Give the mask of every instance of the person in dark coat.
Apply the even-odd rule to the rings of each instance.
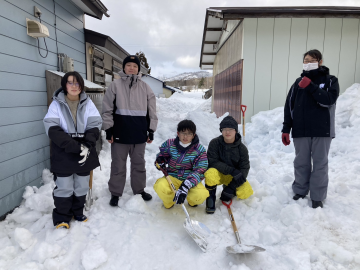
[[[335,114],[336,102],[339,95],[339,86],[338,79],[334,76],[329,74],[329,69],[323,65],[322,54],[317,50],[310,50],[303,55],[303,71],[301,75],[290,88],[286,101],[284,109],[284,119],[282,133],[282,141],[285,146],[290,145],[290,132],[291,130],[294,143],[296,156],[294,162],[294,169],[295,179],[292,186],[294,193],[293,199],[296,200],[303,198],[310,192],[310,196],[313,208],[323,207],[322,201],[326,200],[329,177],[328,179],[328,155],[332,139],[335,138]]]
[[[248,151],[245,145],[241,141],[241,136],[238,132],[238,124],[232,116],[228,116],[224,118],[220,124],[220,132],[223,133],[219,137],[212,139],[209,145],[207,154],[208,156],[209,168],[205,173],[205,186],[208,190],[210,194],[206,201],[206,212],[212,215],[215,211],[216,189],[218,185],[224,184],[224,188],[221,194],[220,200],[224,201],[228,201],[236,196],[241,199],[245,199],[251,196],[253,193],[251,186],[246,178],[250,169],[250,165]]]
[[[56,91],[53,96],[53,100],[43,121],[44,123],[46,132],[51,140],[51,171],[53,172],[56,185],[53,194],[55,207],[53,211],[53,221],[55,228],[69,228],[69,223],[73,216],[77,221],[86,222],[87,218],[83,213],[86,196],[89,187],[90,171],[94,169],[100,165],[96,151],[96,142],[99,137],[102,120],[100,115],[94,104],[84,91],[84,81],[78,72],[67,72],[61,80],[61,88]]]

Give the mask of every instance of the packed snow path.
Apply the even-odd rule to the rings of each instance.
[[[71,221],[71,229],[55,229],[52,224],[51,213],[53,207],[52,192],[54,185],[51,173],[45,169],[43,173],[44,185],[40,188],[27,186],[22,205],[0,223],[0,269],[147,269],[233,269],[241,270],[270,269],[283,270],[298,269],[305,270],[360,269],[360,195],[360,139],[360,84],[355,84],[340,97],[337,104],[336,125],[337,136],[332,143],[329,156],[329,168],[330,181],[327,199],[323,209],[312,209],[309,197],[298,201],[292,201],[292,193],[294,146],[284,147],[281,142],[281,132],[283,117],[283,107],[257,114],[246,127],[246,139],[250,155],[251,168],[248,179],[256,193],[245,201],[234,200],[232,208],[242,242],[262,246],[267,249],[264,253],[241,255],[227,254],[225,248],[236,243],[226,208],[217,200],[215,215],[206,215],[204,204],[194,208],[187,207],[191,218],[207,225],[213,231],[208,253],[203,253],[182,227],[186,216],[179,205],[167,211],[151,186],[163,175],[153,167],[153,163],[160,144],[167,139],[175,136],[177,123],[184,118],[191,119],[196,123],[200,141],[206,148],[211,139],[220,135],[219,126],[221,119],[210,113],[210,101],[201,100],[201,93],[174,94],[170,99],[157,99],[159,123],[154,142],[146,147],[147,189],[153,196],[153,200],[144,203],[140,195],[133,196],[128,180],[118,207],[111,207],[109,203],[110,195],[107,184],[110,172],[110,146],[106,141],[100,155],[101,167],[94,171],[93,193],[95,202],[88,214],[89,221],[85,223]],[[222,190],[220,186],[217,191],[218,199]]]

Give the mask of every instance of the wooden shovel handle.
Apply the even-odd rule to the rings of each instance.
[[[90,177],[89,184],[89,188],[92,189],[93,175],[93,171],[94,170],[90,171]]]
[[[172,189],[172,190],[174,194],[176,193],[176,189],[169,176],[165,176],[165,177],[169,184],[171,189]]]
[[[233,229],[236,235],[238,232],[238,231],[233,215],[230,207],[229,206],[228,211],[230,218]]]

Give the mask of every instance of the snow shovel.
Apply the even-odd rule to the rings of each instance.
[[[243,141],[246,146],[245,137],[245,114],[247,107],[246,105],[241,105],[242,117],[242,121],[243,137]]]
[[[261,252],[265,251],[265,249],[261,247],[258,246],[241,244],[240,238],[236,224],[230,207],[232,203],[231,199],[229,204],[228,204],[223,201],[221,202],[227,207],[230,218],[234,232],[236,236],[238,243],[238,244],[231,246],[226,247],[227,252],[232,254],[251,253]]]
[[[183,203],[181,205],[186,215],[186,218],[184,224],[184,228],[193,239],[203,252],[207,251],[208,242],[206,241],[206,237],[210,235],[211,233],[210,229],[207,228],[203,223],[193,220],[191,220],[189,215]],[[156,167],[163,172],[164,175],[170,186],[175,195],[176,191],[176,190],[174,185],[171,180],[166,170],[157,163],[156,162]]]
[[[93,173],[93,169],[90,173],[89,188],[86,198],[85,206],[85,210],[88,211],[90,210],[92,203],[93,205],[92,189]]]

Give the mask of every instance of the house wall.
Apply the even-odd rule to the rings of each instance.
[[[153,91],[156,97],[159,97],[159,94],[163,94],[163,82],[159,81],[158,80],[148,76],[142,76],[142,80],[148,84]]]
[[[359,19],[337,18],[246,18],[243,23],[243,57],[244,61],[243,78],[243,104],[248,106],[246,121],[250,121],[251,116],[259,112],[283,106],[288,92],[295,79],[299,77],[302,71],[302,57],[305,52],[311,49],[319,49],[323,54],[323,64],[330,68],[330,74],[337,76],[339,80],[341,93],[354,83],[360,81],[360,52]],[[237,47],[232,46],[231,50],[238,51]],[[242,41],[239,37],[238,42]]]
[[[0,0],[0,116],[0,173],[0,217],[20,204],[22,200],[22,195],[26,185],[32,185],[39,186],[42,178],[42,172],[44,168],[50,168],[50,161],[49,140],[45,133],[42,121],[47,111],[47,98],[45,74],[45,70],[57,70],[57,47],[59,53],[64,53],[74,59],[75,69],[86,79],[84,31],[83,33],[83,11],[79,9],[69,0],[55,0],[57,35],[57,43],[55,36],[55,27],[54,2],[50,0]],[[37,20],[33,15],[35,5],[42,11],[41,22],[49,28],[50,36],[46,41],[49,52],[47,58],[42,58],[39,54],[37,46],[37,40],[27,35],[26,24],[26,18]],[[39,39],[42,55],[46,54],[44,43],[44,39]]]
[[[173,92],[165,88],[163,88],[163,94],[165,94],[165,97],[168,98],[173,94]]]

